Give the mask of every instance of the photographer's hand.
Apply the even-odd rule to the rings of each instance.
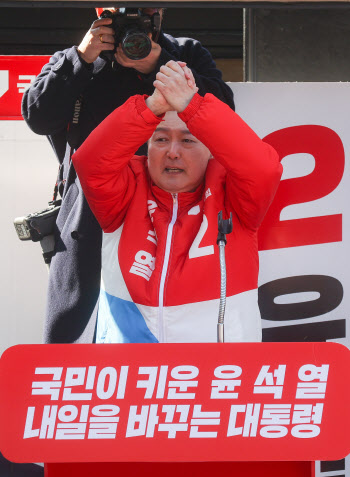
[[[85,62],[89,63],[93,63],[98,57],[103,50],[114,50],[114,33],[113,29],[108,26],[113,22],[110,18],[102,18],[94,21],[91,27],[78,47],[77,51],[79,55]]]
[[[161,49],[160,45],[152,41],[152,48],[150,54],[146,58],[139,60],[132,60],[126,56],[122,49],[120,45],[116,49],[115,57],[118,63],[123,66],[128,68],[132,68],[143,74],[148,74],[152,72],[155,68],[157,64],[159,57],[161,53]],[[148,35],[151,36],[151,34]]]
[[[157,73],[154,83],[155,88],[158,89],[172,109],[178,112],[182,112],[187,107],[194,95],[198,90],[191,70],[182,62],[181,63],[171,60],[165,65],[161,66],[159,73]]]

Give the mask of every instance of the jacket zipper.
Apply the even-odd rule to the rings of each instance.
[[[163,311],[164,305],[164,294],[165,282],[167,274],[168,269],[172,238],[174,225],[177,219],[178,207],[178,198],[177,194],[172,194],[173,200],[173,205],[172,218],[170,223],[168,227],[167,234],[165,252],[163,266],[161,276],[159,292],[158,324],[158,336],[159,342],[164,342],[165,338],[164,327]]]

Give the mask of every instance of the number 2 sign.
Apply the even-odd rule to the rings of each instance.
[[[272,204],[259,231],[259,250],[265,250],[342,241],[342,214],[329,215],[281,221],[280,216],[282,209],[288,205],[302,203],[317,200],[331,193],[339,184],[343,175],[345,162],[344,149],[341,139],[332,129],[319,125],[302,125],[281,129],[266,136],[264,140],[276,149],[282,159],[289,155],[299,153],[309,153],[315,158],[315,167],[312,173],[304,177],[293,178],[282,181]]]
[[[350,177],[346,172],[350,142],[347,105],[344,100],[350,93],[350,85],[345,83],[261,83],[232,85],[235,95],[238,114],[268,143],[278,151],[285,170],[274,200],[264,219],[259,231],[260,270],[259,283],[259,304],[263,322],[263,341],[317,341],[336,340],[349,345],[346,329],[350,308],[347,290],[350,286],[350,279],[347,262],[350,258],[350,232],[349,227]],[[315,166],[310,168],[310,160]]]

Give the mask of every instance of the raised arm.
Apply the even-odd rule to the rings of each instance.
[[[243,224],[252,230],[257,230],[273,198],[279,183],[282,172],[282,168],[276,151],[270,146],[262,141],[242,119],[224,103],[211,94],[206,94],[204,98],[196,92],[194,76],[187,66],[180,67],[178,63],[170,62],[162,67],[154,84],[172,108],[186,124],[191,133],[205,145],[211,152],[215,160],[219,161],[227,170],[226,197],[228,209],[233,209]]]
[[[161,120],[146,105],[144,97],[140,96],[133,96],[127,102],[112,113],[93,131],[73,156],[73,162],[81,183],[83,190],[91,209],[105,232],[112,232],[120,226],[134,194],[136,185],[134,173],[129,163],[138,148],[148,140]]]
[[[228,171],[226,186],[226,195],[229,207],[233,208],[244,225],[254,231],[258,228],[276,192],[282,172],[282,167],[277,153],[271,146],[263,142],[255,133],[237,114],[211,94],[207,94],[204,98],[196,94],[187,107],[179,116],[187,125],[192,134],[207,146],[215,159],[219,161]]]

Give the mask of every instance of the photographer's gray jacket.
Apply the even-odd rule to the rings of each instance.
[[[155,71],[147,76],[132,69],[123,67],[116,63],[112,65],[99,58],[91,66],[81,60],[75,47],[55,53],[23,97],[22,114],[29,127],[37,134],[47,135],[60,163],[58,186],[63,199],[57,221],[55,254],[51,263],[48,292],[47,313],[45,324],[45,342],[58,343],[93,342],[100,284],[102,232],[85,199],[80,184],[70,160],[71,146],[77,148],[98,124],[131,96],[137,94],[152,94],[155,77],[161,66],[170,60],[185,61],[192,70],[201,95],[210,92],[234,109],[232,91],[224,82],[210,54],[198,41],[187,38],[177,38],[161,33],[159,41],[162,51]],[[79,117],[79,125],[75,126],[72,117]]]

